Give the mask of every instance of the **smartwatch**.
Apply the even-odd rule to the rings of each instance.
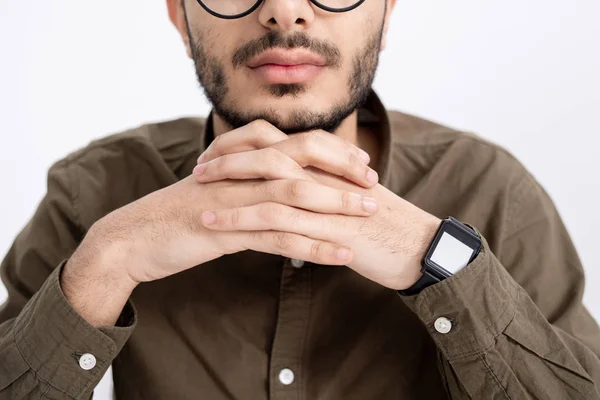
[[[469,264],[478,255],[482,245],[481,238],[476,230],[452,217],[446,217],[440,224],[431,243],[424,257],[421,262],[421,269],[422,275],[414,285],[404,290],[398,290],[399,295],[408,296],[419,294],[424,288],[439,282],[453,275]]]

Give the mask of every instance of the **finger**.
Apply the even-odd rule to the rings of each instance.
[[[197,165],[193,170],[193,174],[197,181],[206,183],[226,179],[310,179],[309,175],[293,160],[279,151],[268,147],[263,149],[231,154],[227,154],[202,164]]]
[[[261,182],[249,189],[245,198],[251,200],[253,204],[268,202],[274,202],[319,213],[364,216],[373,215],[377,210],[377,203],[375,199],[352,192],[338,189],[316,182],[305,180],[280,179]]]
[[[341,239],[345,233],[343,227],[342,219],[348,219],[353,217],[315,213],[276,203],[269,202],[245,207],[208,211],[204,211],[201,216],[202,224],[211,230],[226,231],[263,231],[268,230],[281,231],[299,234],[315,239],[332,241]]]
[[[352,261],[353,253],[351,249],[331,242],[317,240],[293,233],[272,231],[260,231],[258,232],[248,232],[248,235],[243,237],[244,246],[249,249],[262,252],[279,255],[290,258],[299,259],[318,264],[327,265],[346,265]]]
[[[367,188],[374,186],[378,181],[378,174],[366,164],[360,157],[355,146],[341,139],[336,143],[330,138],[326,139],[322,134],[314,132],[310,132],[296,135],[288,140],[279,142],[271,146],[285,154],[292,159],[302,167],[312,166],[335,175],[343,177],[350,181]]]
[[[350,146],[354,150],[361,160],[362,160],[367,164],[371,162],[369,154],[364,150],[348,141],[349,140],[344,139],[339,136],[323,130],[314,130],[306,133],[313,133],[317,135],[323,139],[329,141],[332,145],[343,146]],[[304,133],[289,135],[292,136],[303,135]]]
[[[249,124],[217,136],[208,147],[201,155],[198,160],[198,164],[207,162],[223,155],[259,149],[268,147],[280,141],[288,139],[288,135],[282,132],[265,120],[255,120]]]

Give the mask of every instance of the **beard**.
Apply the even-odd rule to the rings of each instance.
[[[328,110],[318,111],[300,108],[293,110],[286,121],[273,109],[264,109],[257,111],[245,111],[233,106],[227,102],[226,98],[230,90],[221,60],[208,54],[203,46],[202,33],[192,34],[186,12],[186,22],[192,55],[198,81],[206,96],[213,106],[214,111],[234,130],[258,119],[264,119],[283,132],[288,134],[319,129],[333,133],[346,118],[366,102],[377,68],[383,30],[383,22],[377,30],[371,34],[364,47],[354,54],[351,67],[347,79],[347,94],[345,99],[333,105]],[[262,37],[246,43],[236,50],[231,58],[232,68],[243,68],[250,59],[268,49],[275,48],[293,49],[298,47],[308,49],[324,58],[328,67],[340,70],[342,65],[340,52],[334,44],[330,42],[311,38],[304,32],[298,32],[285,36],[275,31],[270,31]],[[273,97],[280,98],[286,96],[296,97],[308,90],[306,84],[299,83],[295,84],[274,84],[266,86],[268,91]]]

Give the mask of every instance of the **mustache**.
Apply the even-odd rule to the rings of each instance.
[[[232,62],[234,69],[241,67],[249,62],[255,56],[269,49],[278,48],[288,49],[299,48],[304,48],[324,58],[327,64],[336,68],[341,65],[341,55],[339,49],[330,41],[312,38],[303,32],[295,32],[290,35],[284,36],[279,33],[274,31],[270,31],[261,37],[250,41],[244,44],[237,49],[232,56]]]

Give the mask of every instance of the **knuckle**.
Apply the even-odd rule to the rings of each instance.
[[[216,150],[215,149],[220,147],[220,145],[224,138],[228,133],[228,132],[221,134],[214,137],[210,145],[209,144],[209,148],[212,148],[212,150]]]
[[[278,186],[282,184],[283,180],[267,180],[265,181],[258,181],[254,183],[254,187],[256,191],[260,194],[260,198],[264,201],[272,200],[276,200],[281,196],[278,196],[279,192],[277,189]]]
[[[263,119],[253,121],[250,125],[253,134],[257,136],[273,135],[273,137],[277,136],[277,137],[281,134],[286,135],[277,130],[272,124],[267,121]]]
[[[345,168],[344,177],[349,178],[353,176],[366,176],[366,169],[368,168],[360,158],[354,153],[350,153],[347,159],[347,168]]]
[[[220,171],[224,169],[229,161],[230,156],[226,155],[224,155],[214,159],[213,168],[216,171]]]
[[[348,166],[353,170],[358,170],[363,168],[364,164],[364,163],[354,152],[350,152],[347,161],[348,159]]]
[[[224,151],[221,150],[221,146],[219,145],[217,145],[209,151],[211,152],[209,153],[212,159],[218,158],[224,155],[225,154]]]
[[[249,126],[254,130],[257,131],[269,130],[273,127],[270,123],[263,119],[259,119],[252,121]]]
[[[229,221],[232,227],[238,227],[240,226],[241,218],[241,214],[239,209],[237,208],[233,208],[235,209],[231,210],[230,217],[230,221]]]
[[[286,139],[289,137],[284,133],[282,132],[269,122],[263,119],[259,119],[261,120],[256,120],[251,123],[252,131],[254,133],[259,137],[268,139],[273,140],[282,139]]]
[[[309,131],[311,132],[307,132],[303,133],[300,139],[300,145],[305,152],[309,153],[313,153],[315,150],[317,146],[318,140],[319,142],[319,136],[313,131]]]
[[[304,181],[300,180],[294,180],[287,184],[286,193],[286,197],[290,200],[292,200],[296,202],[304,200],[307,196],[308,190]]]
[[[341,201],[341,205],[343,210],[351,209],[355,207],[356,203],[356,196],[354,193],[348,192],[344,191],[346,192],[342,192]]]
[[[292,247],[295,243],[295,239],[293,235],[289,233],[285,232],[273,232],[273,243],[278,250],[282,251],[286,251]]]
[[[314,241],[311,246],[310,251],[310,255],[311,259],[316,261],[320,261],[325,259],[324,254],[325,246],[324,242],[320,241]]]

